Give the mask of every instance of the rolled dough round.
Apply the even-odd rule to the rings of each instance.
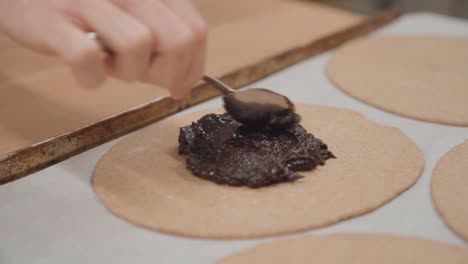
[[[468,37],[432,36],[407,36],[398,36],[367,38],[354,41],[338,49],[333,55],[326,68],[327,74],[330,80],[346,93],[364,102],[389,112],[420,120],[451,125],[468,126]]]
[[[433,172],[432,181],[432,197],[440,214],[448,226],[468,242],[468,139],[465,142],[457,146],[444,155],[437,164]]]
[[[420,175],[424,164],[423,157],[416,145],[398,129],[377,125],[357,113],[343,109],[299,104],[297,111],[303,118],[302,124],[308,131],[324,141],[338,158],[327,161],[326,165],[309,172],[301,172],[305,177],[293,183],[285,183],[258,189],[219,185],[192,175],[185,167],[185,157],[177,155],[178,137],[178,128],[189,124],[210,112],[222,113],[221,109],[178,115],[164,120],[133,134],[114,146],[98,163],[92,179],[93,186],[104,205],[117,215],[133,223],[154,230],[193,237],[226,238],[258,237],[299,231],[332,224],[341,220],[366,213],[386,203],[414,184]]]
[[[416,263],[427,264],[439,264],[443,263],[458,264],[468,264],[468,249],[466,248],[425,239],[390,235],[376,234],[333,234],[331,235],[311,235],[281,240],[265,243],[224,258],[216,263],[221,264],[247,263],[264,264],[280,264],[284,263],[299,264],[319,263],[336,264],[346,263],[351,264],[412,264]]]

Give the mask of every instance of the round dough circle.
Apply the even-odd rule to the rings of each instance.
[[[298,105],[297,110],[303,118],[301,124],[310,132],[324,141],[338,158],[327,161],[326,165],[310,172],[303,172],[304,178],[292,183],[285,183],[258,189],[219,185],[192,175],[185,167],[185,157],[177,155],[178,137],[178,128],[189,124],[210,112],[222,113],[221,109],[185,114],[171,117],[133,134],[114,146],[98,163],[92,179],[93,187],[104,204],[114,213],[138,225],[164,232],[196,237],[227,238],[258,237],[298,231],[332,224],[341,220],[366,213],[384,204],[414,184],[420,175],[424,163],[422,155],[416,145],[398,129],[377,125],[357,113],[347,110],[328,107]]]
[[[455,147],[443,156],[438,162],[434,170],[431,184],[432,190],[432,197],[440,214],[448,226],[468,242],[468,161],[468,139],[465,142]]]
[[[327,66],[327,74],[330,80],[346,93],[364,102],[389,112],[420,120],[451,125],[468,126],[468,38],[441,36],[399,36],[368,38],[354,41],[338,49],[333,55]]]
[[[347,263],[352,264],[372,264],[376,263],[383,264],[411,264],[415,263],[434,264],[446,263],[457,264],[468,264],[468,249],[466,248],[425,239],[400,236],[377,234],[333,234],[331,235],[313,235],[279,240],[259,245],[219,260],[218,264],[250,263],[261,264],[291,263],[298,264],[320,263],[337,264]]]

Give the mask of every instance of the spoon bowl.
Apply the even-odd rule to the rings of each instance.
[[[267,89],[259,88],[253,88],[240,91],[236,91],[220,81],[212,77],[205,75],[203,79],[217,88],[224,94],[223,98],[225,110],[237,121],[248,126],[266,129],[272,129],[284,127],[300,121],[300,117],[295,112],[294,104],[285,96]]]

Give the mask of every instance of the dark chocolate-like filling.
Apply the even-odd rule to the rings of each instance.
[[[297,171],[311,170],[320,165],[324,165],[326,160],[335,157],[323,142],[309,133],[299,124],[295,123],[286,128],[279,130],[266,131],[242,125],[227,114],[218,115],[209,113],[191,125],[180,128],[179,143],[179,153],[187,156],[186,165],[195,175],[217,183],[238,186],[260,187],[282,182],[292,182],[302,177]]]

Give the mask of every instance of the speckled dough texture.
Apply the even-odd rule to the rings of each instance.
[[[331,81],[346,93],[364,102],[384,110],[407,117],[431,122],[468,127],[468,37],[432,36],[424,36],[401,35],[395,36],[368,38],[357,40],[343,46],[334,53],[326,68],[327,74]]]
[[[187,236],[213,238],[229,238],[258,237],[300,231],[332,224],[341,220],[366,213],[386,203],[414,184],[420,175],[424,164],[422,153],[413,142],[398,129],[375,124],[356,112],[337,108],[307,105],[297,105],[297,111],[302,117],[302,126],[329,145],[329,149],[339,158],[326,161],[326,165],[309,172],[301,172],[305,177],[293,183],[285,183],[258,189],[243,187],[222,186],[194,176],[186,169],[184,157],[177,154],[178,139],[178,128],[187,125],[210,112],[221,113],[221,109],[210,110],[171,117],[133,134],[114,146],[97,164],[92,180],[95,191],[106,207],[115,214],[137,225],[159,231]]]
[[[456,246],[430,240],[408,237],[378,234],[333,234],[331,235],[315,235],[275,241],[263,244],[224,258],[216,263],[221,264],[247,264],[251,263],[260,264],[306,264],[315,263],[338,264],[417,264],[449,264],[468,264],[468,248]]]
[[[468,242],[468,139],[465,142],[455,147],[442,157],[437,164],[433,172],[432,181],[432,197],[440,214],[448,226]]]

